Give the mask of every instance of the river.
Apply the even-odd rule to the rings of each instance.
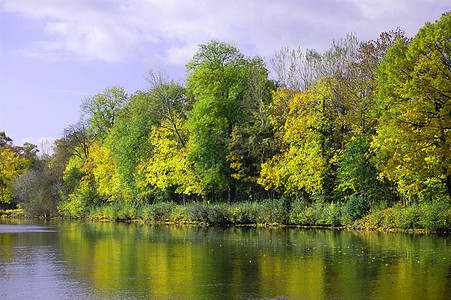
[[[0,220],[0,299],[272,299],[451,299],[451,237],[447,236],[287,228],[283,229],[236,227],[155,226],[130,223],[59,221],[46,222],[7,220]]]

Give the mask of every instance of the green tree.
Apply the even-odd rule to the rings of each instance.
[[[61,192],[63,188],[62,174],[56,170],[55,166],[51,162],[51,158],[47,157],[45,159],[41,159],[37,167],[30,170],[16,179],[13,184],[15,201],[21,204],[27,216],[43,216],[41,217],[55,216],[59,215],[58,206],[61,200]]]
[[[344,154],[340,161],[339,168],[337,171],[338,190],[343,192],[347,195],[356,195],[361,197],[371,205],[375,200],[379,201],[383,198],[388,196],[388,189],[384,189],[385,185],[377,180],[378,172],[371,160],[372,158],[372,154],[370,148],[369,138],[366,136],[358,136],[350,142],[344,152]]]
[[[377,94],[377,82],[375,73],[389,48],[395,44],[397,40],[404,37],[404,31],[398,30],[382,33],[377,40],[361,43],[354,60],[349,65],[348,76],[342,79],[342,86],[349,101],[348,110],[344,124],[349,129],[350,141],[346,145],[337,170],[338,190],[340,197],[348,198],[352,195],[362,198],[364,202],[372,204],[374,200],[381,201],[390,199],[392,195],[388,188],[386,180],[376,180],[379,172],[374,165],[374,153],[370,148],[370,143],[373,137],[377,123],[375,112],[376,106],[375,98]]]
[[[97,94],[84,100],[82,104],[82,108],[83,114],[88,116],[88,120],[90,124],[89,128],[90,132],[100,137],[105,137],[108,133],[109,129],[114,125],[123,107],[128,101],[128,97],[123,88],[115,85],[114,87],[108,88],[102,93]]]
[[[396,182],[400,191],[409,196],[420,194],[431,188],[451,196],[451,66],[450,62],[451,52],[450,44],[451,36],[451,12],[443,14],[440,20],[432,24],[427,22],[410,43],[405,39],[399,39],[397,44],[388,51],[377,72],[378,88],[378,94],[377,99],[379,123],[373,146],[377,153],[378,162],[384,176]]]
[[[124,108],[105,142],[106,146],[110,151],[115,165],[122,180],[133,196],[144,196],[148,195],[151,188],[145,184],[146,180],[144,174],[137,172],[137,166],[143,161],[148,160],[154,146],[149,138],[153,126],[167,126],[178,138],[179,142],[183,143],[185,142],[181,137],[181,130],[178,126],[177,117],[186,118],[185,108],[186,104],[185,88],[171,80],[164,72],[154,73],[149,70],[148,79],[149,86],[147,92],[138,92],[131,96],[129,102]]]
[[[205,191],[215,191],[219,193],[228,191],[228,201],[234,201],[236,189],[236,180],[231,176],[232,169],[227,158],[230,153],[228,146],[234,129],[251,113],[248,107],[249,68],[255,60],[245,58],[236,47],[230,44],[212,41],[207,44],[201,45],[199,50],[187,65],[188,72],[187,85],[194,98],[193,107],[189,114],[187,123],[193,148],[188,158],[194,162],[195,170],[199,175]]]
[[[271,100],[272,92],[275,88],[274,83],[268,79],[268,72],[262,59],[256,57],[248,60],[248,69],[246,79],[247,85],[245,89],[245,98],[242,110],[249,112],[243,115],[242,120],[234,127],[228,143],[229,152],[227,159],[230,163],[232,171],[231,176],[238,182],[238,191],[241,191],[240,196],[246,199],[265,198],[264,191],[257,182],[260,173],[261,165],[269,157],[273,155],[271,146],[272,128],[269,111],[269,107]]]

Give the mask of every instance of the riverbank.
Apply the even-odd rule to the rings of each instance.
[[[304,202],[290,202],[282,198],[277,200],[252,201],[240,202],[232,204],[220,203],[211,204],[200,202],[194,202],[184,205],[168,202],[162,202],[141,206],[136,206],[121,204],[109,204],[89,208],[81,218],[100,221],[132,221],[150,223],[208,226],[213,225],[255,226],[319,228],[360,230],[392,232],[433,233],[446,233],[451,231],[451,205],[443,202],[420,204],[413,204],[407,207],[396,205],[392,207],[374,207],[370,209],[363,206],[337,202],[308,204]],[[25,217],[23,210],[19,209],[0,212],[1,217]]]

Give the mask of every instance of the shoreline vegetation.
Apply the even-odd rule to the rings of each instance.
[[[259,203],[255,202],[243,202],[230,205],[225,203],[219,204],[211,204],[199,202],[194,202],[186,205],[164,202],[138,207],[134,207],[126,205],[109,205],[94,207],[82,218],[76,218],[90,221],[137,222],[146,224],[167,225],[216,226],[236,226],[290,228],[304,228],[366,231],[399,232],[422,234],[438,233],[443,234],[451,234],[451,205],[442,203],[431,205],[418,204],[405,207],[398,205],[391,207],[374,207],[370,209],[359,207],[352,207],[348,204],[340,203],[327,203],[308,205],[304,203],[293,203],[287,207],[287,199],[266,200]],[[26,218],[25,212],[21,209],[0,210],[0,218]]]
[[[3,214],[22,214],[28,217],[205,224],[203,225],[318,226],[335,228],[450,232],[451,226],[451,12],[446,12],[434,23],[426,23],[412,39],[400,29],[382,33],[376,40],[360,41],[352,34],[332,43],[325,51],[286,47],[276,51],[269,61],[257,56],[246,56],[233,44],[214,40],[200,45],[196,54],[187,62],[185,82],[175,82],[164,71],[148,72],[146,89],[129,95],[119,85],[82,100],[80,120],[64,129],[63,136],[55,141],[52,154],[38,155],[37,146],[27,143],[17,147],[4,131],[0,131],[0,208],[11,209]]]

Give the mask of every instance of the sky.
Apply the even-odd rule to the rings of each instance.
[[[355,34],[360,41],[376,39],[380,33],[401,27],[409,37],[413,37],[426,22],[435,22],[443,13],[451,10],[451,0],[219,0],[0,0],[0,129],[13,139],[15,145],[31,142],[47,152],[53,140],[61,137],[65,128],[79,120],[81,101],[114,86],[121,86],[130,94],[147,88],[146,77],[148,70],[163,70],[173,79],[182,83],[186,73],[185,65],[197,51],[199,45],[214,39],[235,44],[242,53],[248,56],[260,55],[268,62],[275,52],[283,47],[326,50],[334,40],[345,38],[348,33]]]

